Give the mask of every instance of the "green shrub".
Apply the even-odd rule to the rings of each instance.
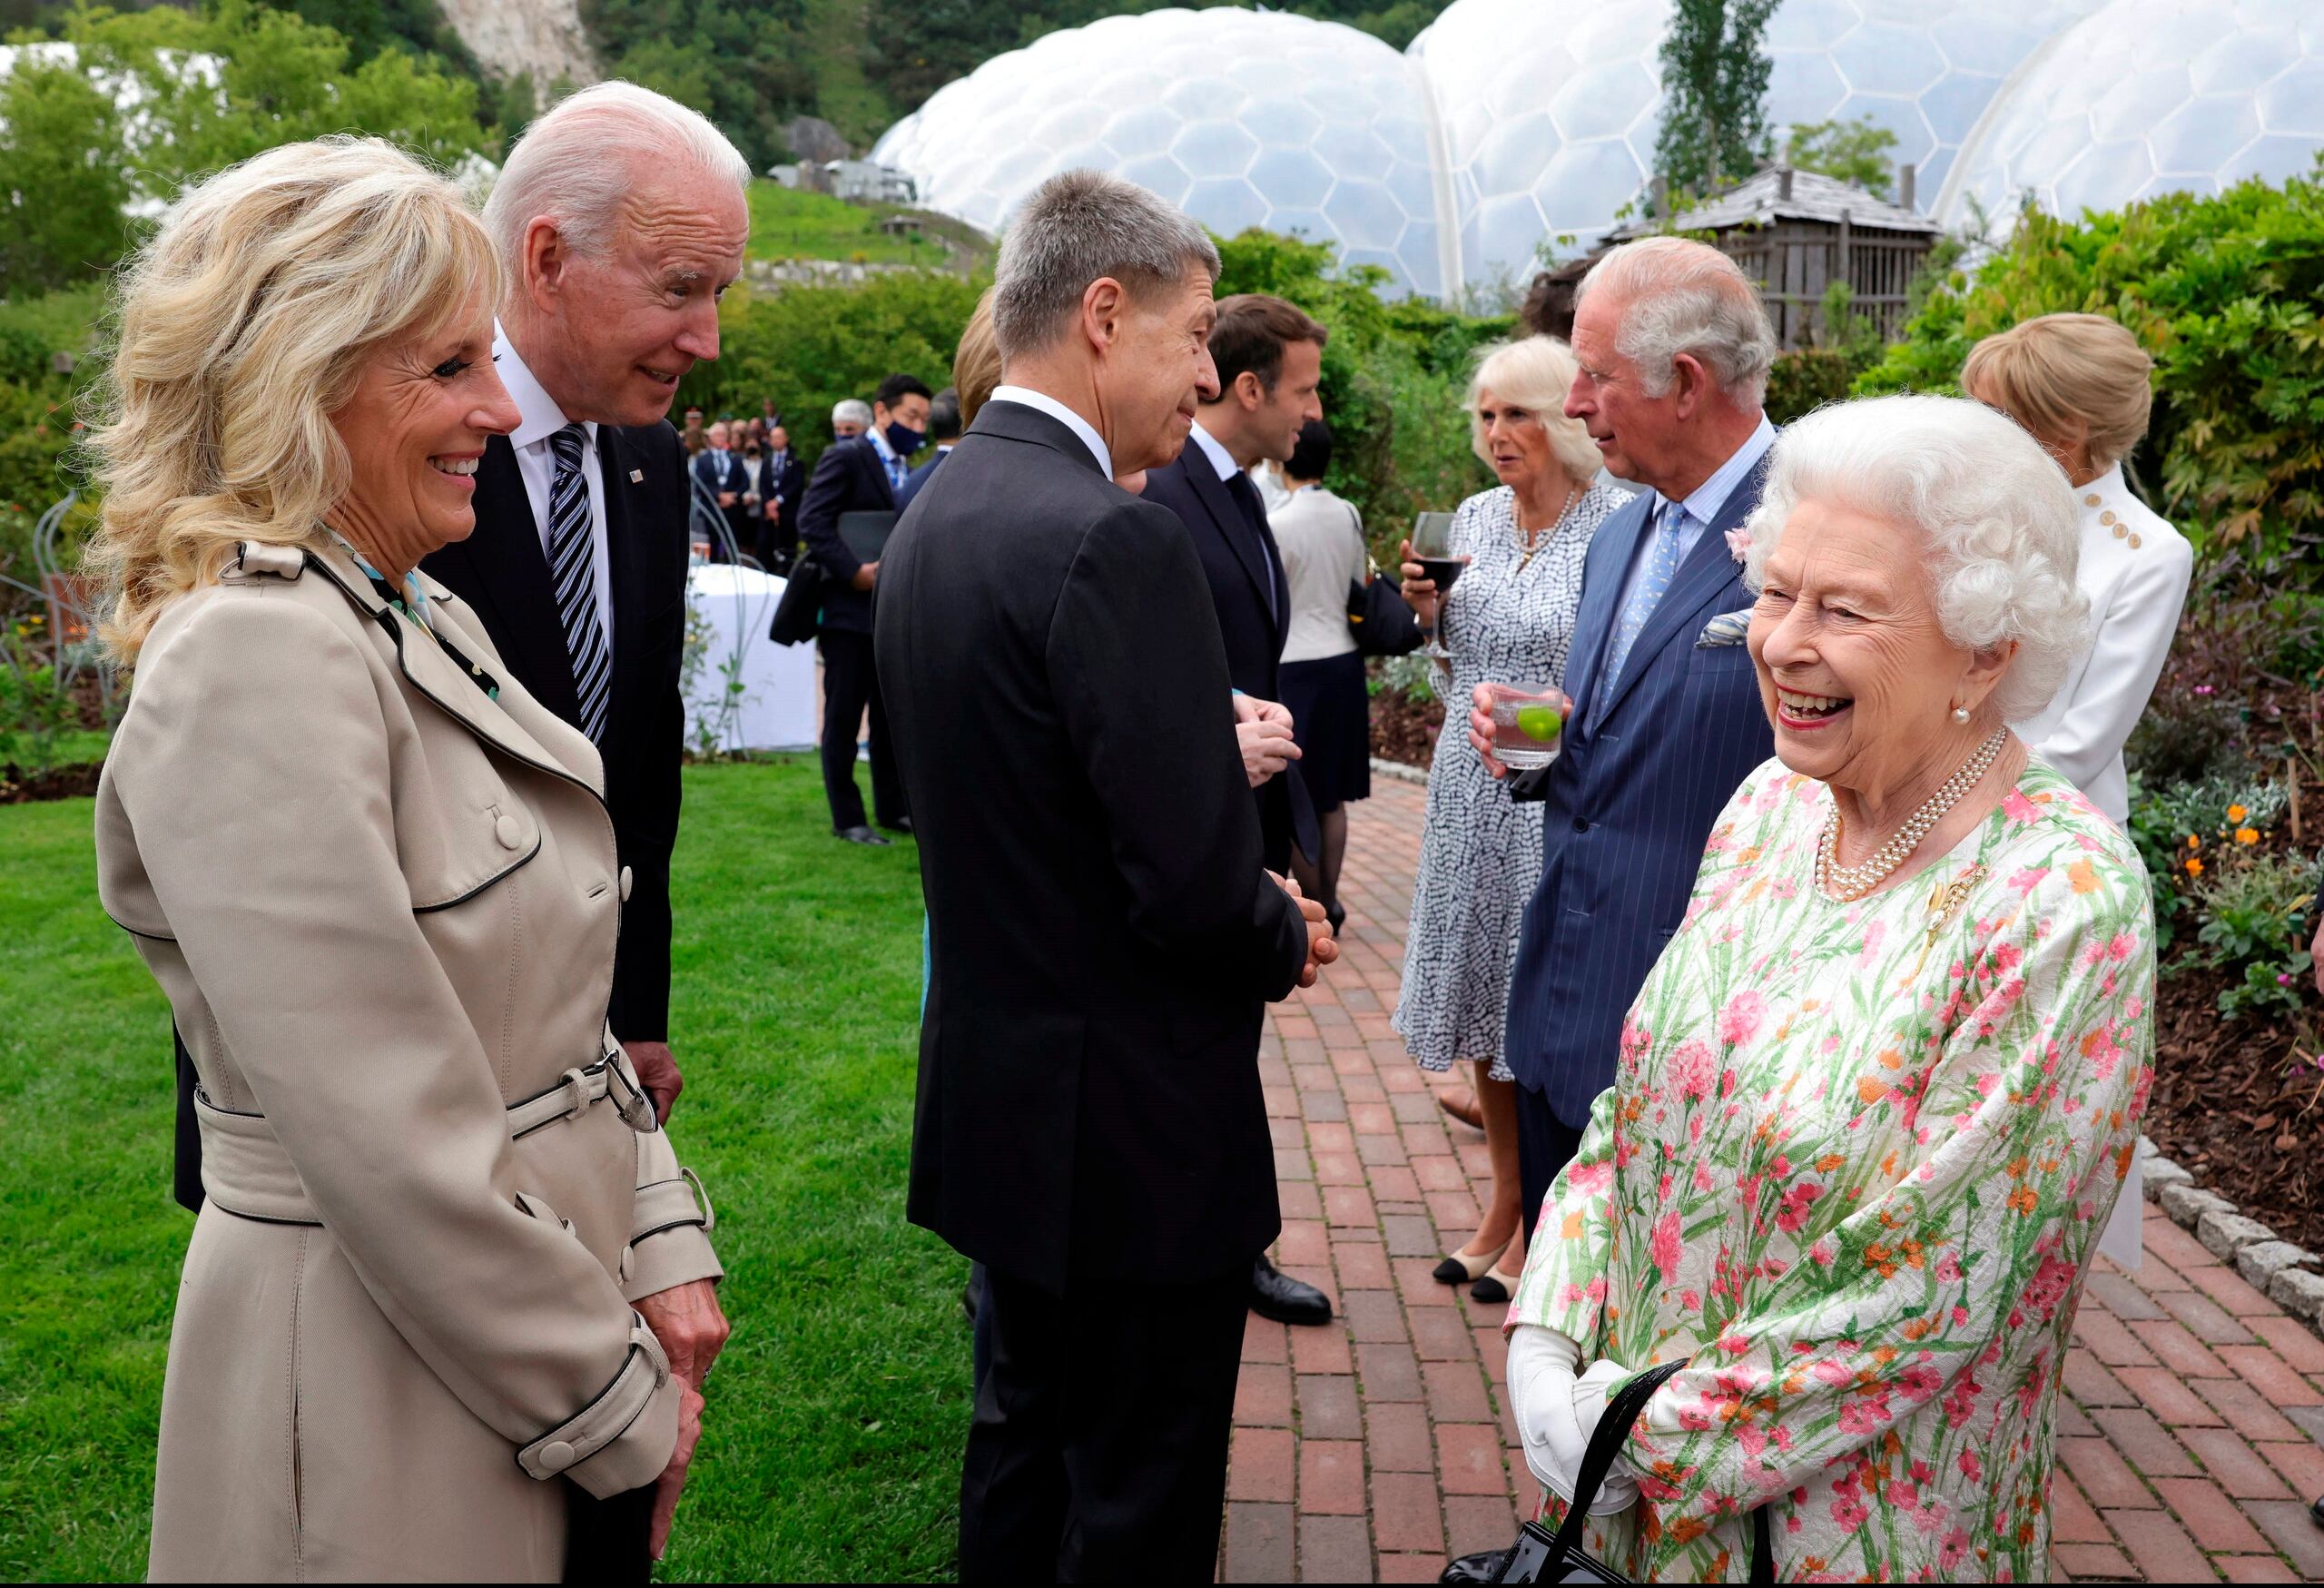
[[[2072,310],[2109,315],[2131,329],[2157,361],[2151,434],[2135,459],[2161,511],[2189,536],[2206,562],[2235,551],[2260,585],[2324,592],[2324,332],[2317,310],[2324,296],[2324,175],[2306,175],[2274,189],[2254,179],[2215,196],[2169,194],[2114,212],[2063,221],[2028,208],[2011,239],[1970,275],[1956,272],[1933,292],[1883,360],[1855,383],[1858,396],[1904,390],[1951,390],[1973,342],[2041,313]]]
[[[2299,1014],[2311,962],[2305,930],[2316,895],[2317,864],[2305,857],[2277,853],[2259,856],[2243,864],[2222,868],[2200,889],[2200,902],[2205,918],[2197,936],[2209,950],[2206,963],[2230,972],[2231,981],[2217,999],[2221,1013],[2231,1018],[2245,1014]]]
[[[68,732],[78,725],[78,713],[68,693],[61,686],[55,668],[41,657],[43,619],[34,616],[0,627],[0,766],[14,765],[33,775],[47,772],[58,764],[58,751]]]
[[[1786,351],[1777,356],[1769,373],[1765,406],[1768,417],[1777,425],[1788,424],[1826,404],[1845,400],[1863,366],[1841,350],[1812,348]]]

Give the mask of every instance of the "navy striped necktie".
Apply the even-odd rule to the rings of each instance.
[[[567,425],[548,438],[555,462],[549,512],[549,558],[553,587],[572,671],[577,710],[576,725],[602,749],[610,697],[610,657],[597,608],[592,518],[583,469],[586,432],[578,423]]]

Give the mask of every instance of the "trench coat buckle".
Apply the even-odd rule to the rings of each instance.
[[[606,1080],[605,1095],[615,1102],[618,1115],[632,1130],[639,1134],[650,1134],[658,1128],[658,1120],[651,1097],[631,1080],[625,1055],[617,1051],[603,1060]]]
[[[586,1072],[579,1067],[566,1069],[563,1077],[564,1084],[572,1100],[562,1116],[568,1119],[576,1119],[582,1117],[596,1100]]]

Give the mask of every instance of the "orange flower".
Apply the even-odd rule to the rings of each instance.
[[[2185,863],[2185,868],[2191,876],[2200,876],[2204,869],[2201,859],[2190,858]]]
[[[2202,844],[2199,834],[2190,834],[2187,838],[2187,847],[2191,851],[2199,851]]]
[[[2247,846],[2258,843],[2260,834],[2255,830],[2247,826],[2239,828],[2235,834],[2236,843]]]
[[[2019,1186],[2005,1200],[2005,1206],[2024,1216],[2032,1216],[2038,1205],[2038,1197],[2030,1186]]]
[[[2227,819],[2233,824],[2240,824],[2244,821],[2248,813],[2242,804],[2230,804],[2227,811]]]

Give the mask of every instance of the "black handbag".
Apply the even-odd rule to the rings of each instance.
[[[1612,1399],[1592,1435],[1575,1480],[1572,1502],[1555,1534],[1534,1521],[1527,1521],[1492,1582],[1522,1584],[1561,1583],[1626,1584],[1634,1582],[1586,1553],[1582,1546],[1590,1504],[1612,1466],[1619,1449],[1656,1389],[1689,1364],[1680,1361],[1650,1369],[1629,1380]],[[1773,1584],[1773,1558],[1768,1508],[1764,1504],[1752,1511],[1753,1542],[1749,1582],[1757,1586]]]
[[[823,574],[820,564],[810,553],[800,555],[787,576],[785,587],[771,622],[770,637],[773,642],[786,646],[805,643],[815,638],[820,629]]]
[[[1401,595],[1400,585],[1387,578],[1367,557],[1367,579],[1349,583],[1346,608],[1347,620],[1360,654],[1366,656],[1399,656],[1418,648],[1424,637],[1415,615]]]

